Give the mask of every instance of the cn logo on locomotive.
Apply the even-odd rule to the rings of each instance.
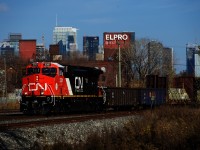
[[[80,77],[75,77],[75,91],[78,92],[83,92],[83,76],[82,78]]]
[[[28,86],[29,87],[29,91],[38,91],[36,90],[41,89],[45,91],[47,90],[47,83],[43,84],[45,85],[43,86],[39,83],[29,83]]]

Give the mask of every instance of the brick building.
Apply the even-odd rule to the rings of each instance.
[[[35,60],[36,52],[36,40],[34,39],[29,39],[27,40],[19,40],[19,55],[22,60],[26,61]]]

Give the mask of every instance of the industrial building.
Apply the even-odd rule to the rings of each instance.
[[[19,55],[22,60],[27,61],[31,61],[35,60],[36,56],[36,40],[34,39],[29,39],[25,40],[19,40]]]
[[[135,32],[104,32],[103,34],[103,38],[104,54],[104,60],[113,60],[115,56],[118,51],[120,45],[120,48],[123,48],[130,45],[131,43],[135,41]]]

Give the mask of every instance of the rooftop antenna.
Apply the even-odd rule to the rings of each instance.
[[[45,38],[43,34],[42,37],[42,44],[45,48]]]
[[[56,15],[56,28],[57,26],[57,13]]]
[[[46,55],[45,52],[46,54],[45,49],[45,38],[43,33],[42,38],[42,44],[43,48],[41,49],[42,51],[41,50],[42,56],[39,57],[41,57],[40,60],[45,60],[46,59]]]

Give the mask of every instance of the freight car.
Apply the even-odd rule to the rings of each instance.
[[[65,65],[61,65],[57,63],[49,62],[34,62],[26,67],[25,75],[22,80],[22,99],[20,103],[20,110],[25,113],[46,113],[54,111],[59,112],[64,112],[75,109],[81,110],[82,109],[98,109],[102,108],[103,102],[102,94],[100,94],[98,86],[98,80],[99,76],[103,72],[100,70],[95,68],[76,66]]]
[[[166,97],[166,89],[148,88],[138,88],[134,89],[130,88],[125,88],[99,87],[98,82],[99,76],[104,72],[99,69],[88,67],[66,65],[62,65],[57,63],[51,62],[35,62],[28,65],[26,68],[25,74],[22,80],[22,98],[20,104],[20,110],[25,113],[44,114],[51,112],[58,112],[79,111],[84,110],[101,111],[108,108],[112,108],[116,109],[123,108],[130,108],[142,106],[147,106],[160,105],[165,103]]]
[[[166,98],[167,92],[165,88],[123,88],[112,88],[110,87],[105,89],[106,97],[106,107],[108,108],[121,109],[125,108],[125,109],[129,108],[129,109],[141,107],[152,107],[161,105],[165,103],[166,102]]]

